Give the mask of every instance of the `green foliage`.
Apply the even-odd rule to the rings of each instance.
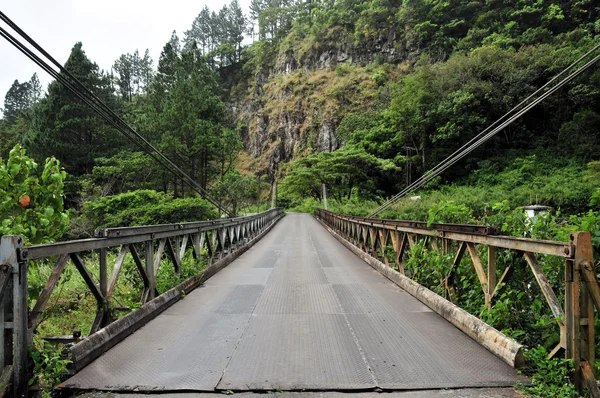
[[[246,208],[259,201],[260,191],[266,188],[257,177],[243,175],[237,171],[231,171],[226,173],[216,186],[212,190],[215,196],[221,198],[226,198],[225,205],[231,207],[236,214],[239,209]]]
[[[82,216],[88,224],[96,228],[173,223],[192,221],[198,221],[217,218],[217,215],[210,204],[201,198],[187,198],[173,199],[170,195],[150,190],[138,190],[117,195],[104,197],[84,204]]]
[[[32,244],[50,242],[61,236],[67,225],[69,218],[63,204],[63,191],[66,174],[60,167],[60,162],[54,158],[48,158],[39,177],[34,173],[38,167],[37,163],[27,156],[24,149],[17,145],[12,149],[6,162],[0,159],[0,212],[3,218],[0,224],[0,235],[16,234],[24,236],[27,243]]]
[[[405,265],[407,273],[412,279],[423,285],[428,287],[438,294],[444,296],[446,293],[443,285],[443,281],[448,275],[452,268],[452,254],[444,255],[436,251],[426,248],[423,242],[420,242],[411,247],[408,260]]]
[[[125,139],[115,131],[107,127],[95,113],[84,103],[73,95],[66,87],[55,81],[48,86],[48,95],[32,107],[32,120],[31,127],[27,135],[23,140],[26,148],[38,159],[54,156],[60,160],[67,171],[75,176],[91,172],[95,163],[94,158],[112,156],[125,144]],[[81,43],[77,43],[73,48],[64,67],[111,108],[116,108],[117,102],[108,76],[100,73],[98,65],[92,62],[83,51]]]
[[[569,373],[572,368],[572,362],[559,358],[547,359],[548,352],[545,348],[540,346],[529,350],[525,352],[525,357],[530,367],[529,371],[532,375],[533,386],[524,388],[528,394],[540,397],[576,397],[580,396],[570,380]]]
[[[161,169],[147,154],[140,152],[134,152],[124,151],[110,158],[97,158],[96,163],[90,175],[85,176],[79,179],[83,189],[82,193],[93,199],[104,194],[118,194],[132,190],[139,189],[149,189],[160,186]]]
[[[399,169],[393,162],[381,159],[367,153],[361,148],[348,145],[336,152],[324,152],[301,159],[289,165],[287,175],[280,183],[280,195],[298,203],[298,201],[308,197],[320,198],[322,190],[322,184],[326,184],[329,196],[339,201],[351,196],[353,189],[357,189],[364,197],[374,197],[377,181],[385,181]]]
[[[157,289],[161,294],[173,288],[191,277],[200,275],[204,269],[206,264],[197,260],[190,256],[183,257],[180,273],[176,273],[171,263],[161,266],[157,274],[156,285]]]
[[[455,202],[451,200],[441,202],[431,207],[428,212],[428,224],[436,222],[465,224],[473,222],[472,210],[468,208],[465,204]]]
[[[40,388],[42,398],[49,398],[53,396],[53,389],[68,377],[68,366],[72,361],[67,358],[67,354],[62,345],[55,347],[46,341],[42,339],[37,335],[34,335],[33,345],[30,348],[30,355],[34,364],[33,374],[34,372],[34,377],[28,381],[29,386],[37,385]]]
[[[288,211],[292,212],[296,212],[314,214],[317,208],[323,208],[323,203],[317,199],[313,197],[309,197],[304,199],[299,202],[295,202],[296,204],[288,208]]]

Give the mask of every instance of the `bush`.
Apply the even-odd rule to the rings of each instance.
[[[218,218],[218,214],[210,203],[200,198],[187,198],[173,199],[170,195],[150,190],[138,190],[117,195],[104,197],[95,201],[87,202],[83,208],[82,218],[79,222],[86,225],[88,229],[171,223],[198,221]]]
[[[0,236],[10,234],[23,235],[27,243],[33,244],[50,242],[61,236],[67,225],[69,219],[68,215],[64,210],[63,197],[64,181],[67,175],[60,166],[60,162],[54,158],[46,159],[44,167],[39,178],[34,174],[38,167],[37,163],[27,156],[25,150],[17,144],[10,152],[6,163],[0,158],[0,212],[2,219],[0,226]]]

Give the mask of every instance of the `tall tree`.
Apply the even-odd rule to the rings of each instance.
[[[29,82],[30,87],[29,88],[29,106],[31,106],[38,102],[41,99],[43,90],[42,86],[37,75],[37,73],[34,73],[31,78]]]
[[[194,42],[204,55],[211,50],[211,28],[210,24],[211,14],[209,8],[205,5],[197,17],[193,21],[191,29],[185,32],[184,37],[185,48],[189,50]]]
[[[140,64],[139,69],[140,76],[139,76],[142,87],[142,91],[146,93],[148,92],[148,87],[150,84],[154,75],[154,70],[153,61],[151,57],[148,49],[146,49],[144,55],[140,60]]]
[[[119,76],[115,79],[119,88],[119,92],[124,100],[131,101],[134,94],[139,95],[148,91],[148,87],[153,77],[153,61],[147,48],[143,57],[139,55],[139,50],[137,50],[132,54],[127,53],[120,56],[115,62],[112,69]]]
[[[31,105],[30,82],[19,83],[19,81],[15,80],[6,94],[4,102],[4,109],[3,109],[5,121],[9,126],[13,124],[21,112],[25,111]]]
[[[206,189],[209,178],[214,174],[212,163],[214,155],[213,147],[222,130],[221,125],[224,118],[224,106],[219,95],[219,86],[217,74],[209,68],[197,47],[193,45],[191,49],[183,53],[181,58],[177,65],[176,79],[169,93],[161,120],[164,133],[162,146],[167,150],[172,151],[182,167]]]
[[[60,160],[67,171],[75,176],[91,172],[97,158],[111,156],[124,144],[124,139],[115,131],[107,127],[101,119],[86,105],[61,84],[55,81],[50,84],[47,97],[41,100],[34,110],[32,118],[32,126],[25,140],[25,144],[38,159],[54,156]],[[102,100],[110,106],[114,108],[116,104],[109,77],[99,72],[98,66],[87,57],[80,42],[74,46],[64,67]]]
[[[117,75],[116,81],[119,91],[121,95],[124,100],[129,101],[132,99],[133,89],[133,76],[134,72],[133,63],[130,54],[123,54],[116,60],[113,66],[113,70]]]
[[[236,52],[235,57],[235,62],[239,62],[242,50],[242,43],[244,39],[244,34],[246,33],[248,21],[241,8],[238,0],[232,0],[227,9],[227,19],[226,23],[227,29],[227,40],[235,45]]]

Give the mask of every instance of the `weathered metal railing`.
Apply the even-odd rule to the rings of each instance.
[[[580,388],[585,381],[589,388],[595,388],[594,373],[595,352],[594,307],[600,312],[600,288],[594,267],[592,246],[590,234],[585,232],[572,233],[568,242],[548,241],[501,236],[495,228],[475,225],[435,224],[408,221],[388,220],[346,216],[318,208],[316,216],[341,237],[367,255],[397,269],[400,274],[405,275],[405,258],[409,249],[419,243],[446,254],[456,252],[451,270],[442,283],[451,300],[454,293],[449,281],[464,256],[468,252],[485,296],[485,304],[489,309],[501,283],[507,278],[511,265],[507,266],[498,279],[496,265],[496,249],[509,249],[522,254],[527,262],[560,329],[560,343],[550,352],[550,357],[555,356],[563,348],[567,359],[572,359],[575,367],[575,381]],[[565,259],[565,305],[560,303],[538,260],[538,255],[550,255]],[[478,245],[487,246],[487,264],[483,264],[478,252]]]
[[[25,246],[22,236],[2,236],[0,244],[0,327],[0,357],[3,361],[4,370],[0,376],[0,386],[5,390],[12,382],[13,392],[22,393],[25,389],[29,376],[27,371],[28,349],[32,341],[32,335],[69,260],[75,267],[97,302],[97,312],[89,335],[110,324],[110,299],[114,292],[127,255],[131,256],[143,285],[143,293],[140,299],[142,306],[157,297],[156,276],[164,258],[170,260],[176,274],[180,272],[184,255],[189,252],[197,259],[206,263],[207,272],[216,272],[211,265],[220,263],[270,228],[284,214],[281,208],[275,208],[262,213],[238,218],[199,222],[105,229],[97,230],[94,238],[38,245]],[[52,272],[32,309],[28,309],[27,270],[34,260],[56,259]],[[98,253],[99,276],[91,275],[82,254]],[[119,251],[112,267],[108,263],[108,250]],[[107,272],[112,269],[110,277]]]

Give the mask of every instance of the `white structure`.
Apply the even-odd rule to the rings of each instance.
[[[538,205],[528,205],[530,206],[525,206],[521,208],[526,212],[528,219],[532,219],[541,214],[544,214],[551,210],[552,210],[552,208],[548,206]]]

